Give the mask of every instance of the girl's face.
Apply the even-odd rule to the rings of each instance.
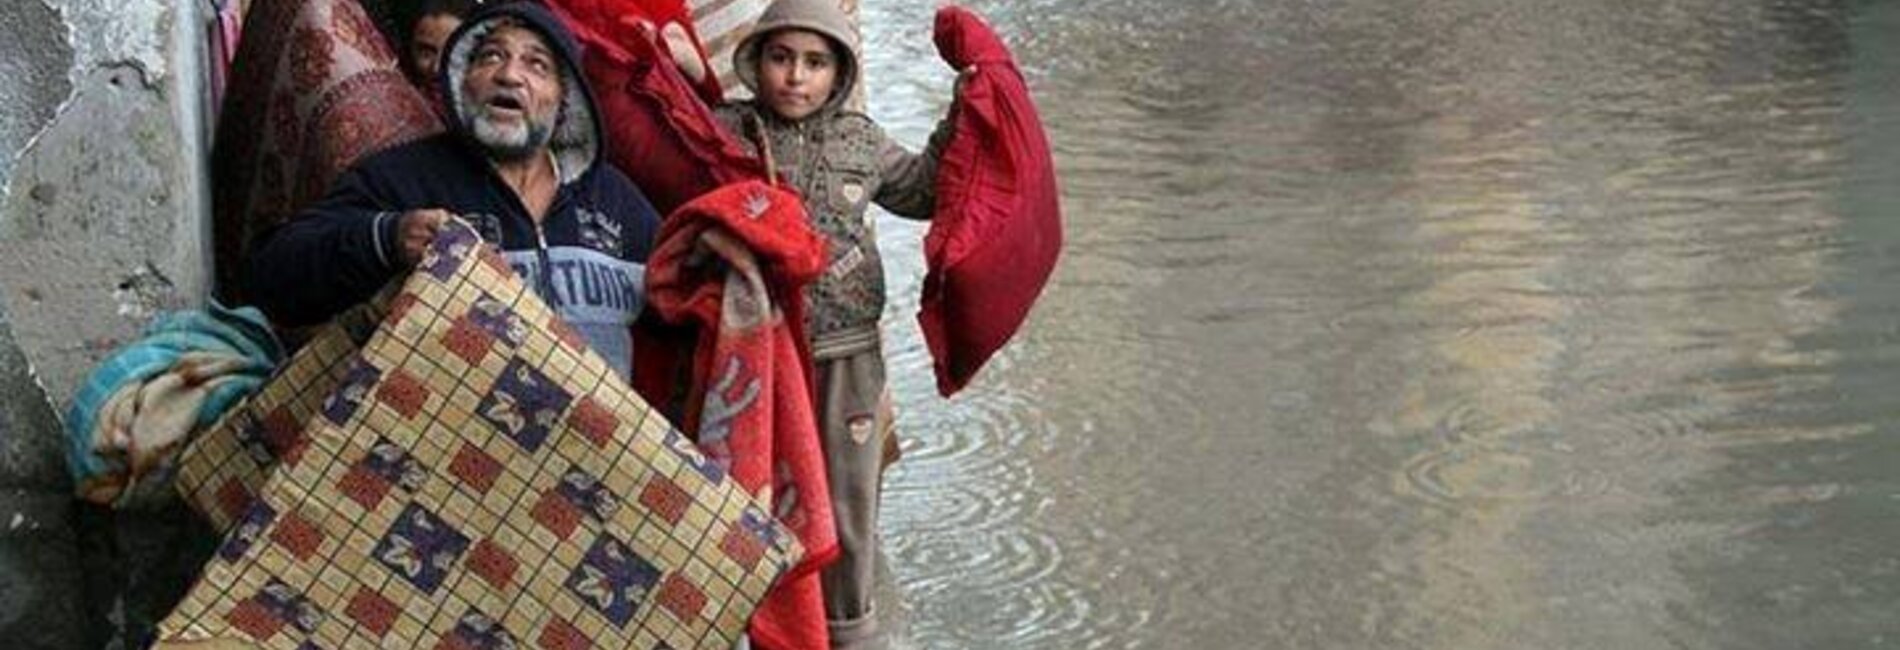
[[[802,119],[816,112],[825,105],[831,96],[838,78],[838,62],[828,39],[817,33],[799,29],[787,29],[770,34],[762,44],[757,66],[760,99],[781,118],[794,121]]]

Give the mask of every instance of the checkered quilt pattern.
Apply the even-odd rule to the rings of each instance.
[[[262,391],[194,443],[181,458],[180,491],[229,534],[182,605],[161,625],[161,644],[218,641],[273,648],[419,647],[436,648],[730,648],[765,591],[803,552],[767,511],[637,397],[471,231],[448,228],[407,281],[323,330]]]

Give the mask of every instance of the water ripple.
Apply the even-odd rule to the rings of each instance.
[[[1900,9],[1884,3],[1686,0],[1636,10],[1554,0],[1298,1],[974,0],[1016,47],[1054,146],[1067,225],[1064,258],[1029,323],[965,393],[939,400],[914,323],[924,224],[880,220],[892,298],[888,351],[908,457],[888,475],[884,528],[894,572],[914,612],[914,643],[923,648],[1249,647],[1388,648],[1622,647],[1757,648],[1892,644],[1893,574],[1882,469],[1900,461],[1878,435],[1900,420],[1888,390],[1900,368],[1892,173],[1900,164],[1900,94],[1890,82],[1900,62]],[[865,5],[872,112],[899,140],[920,145],[943,110],[950,77],[928,48],[929,2]]]

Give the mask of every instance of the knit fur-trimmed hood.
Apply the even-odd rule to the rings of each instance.
[[[556,160],[562,184],[570,183],[584,174],[600,159],[604,135],[599,123],[593,97],[579,68],[581,56],[579,43],[548,10],[533,2],[504,2],[487,6],[473,13],[447,41],[439,81],[453,118],[451,126],[467,140],[474,140],[464,126],[467,99],[461,83],[477,46],[502,20],[512,19],[542,36],[560,62],[563,94],[549,146]]]
[[[850,20],[839,6],[838,0],[776,0],[763,13],[751,32],[736,46],[732,60],[736,75],[744,86],[756,96],[758,92],[757,69],[761,48],[767,36],[782,29],[795,28],[815,32],[830,40],[837,56],[839,68],[832,94],[818,112],[822,114],[833,112],[843,106],[852,94],[858,79],[861,59],[857,34]]]

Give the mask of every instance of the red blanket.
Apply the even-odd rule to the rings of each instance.
[[[769,650],[828,647],[826,619],[817,572],[839,553],[808,377],[810,371],[802,350],[801,289],[822,271],[825,259],[823,241],[807,227],[803,206],[795,195],[752,181],[725,186],[690,202],[673,213],[662,227],[659,244],[649,263],[647,285],[651,306],[666,320],[697,325],[702,333],[695,353],[684,427],[710,457],[729,465],[731,475],[746,489],[771,502],[780,521],[798,535],[808,554],[770,592],[748,628],[755,645]],[[734,265],[711,264],[698,245],[702,233],[716,226],[731,234],[751,253]]]
[[[1054,167],[1046,137],[1024,81],[1006,46],[975,13],[950,5],[937,11],[934,38],[941,57],[955,69],[976,68],[963,82],[954,113],[954,133],[939,161],[934,218],[925,241],[927,269],[918,318],[934,360],[938,390],[946,397],[961,389],[987,360],[1008,341],[1026,317],[1055,266],[1062,238]]]
[[[660,45],[640,32],[636,19],[613,13],[629,0],[550,0],[549,4],[583,46],[582,68],[594,92],[603,127],[608,131],[606,159],[635,182],[663,215],[701,194],[726,183],[764,177],[764,168],[723,131],[694,85],[681,74]]]
[[[576,21],[586,25],[594,32],[625,47],[635,41],[651,41],[658,51],[677,64],[682,75],[707,104],[715,105],[722,100],[720,85],[702,40],[695,27],[691,11],[685,0],[548,0],[548,4],[557,5]]]

